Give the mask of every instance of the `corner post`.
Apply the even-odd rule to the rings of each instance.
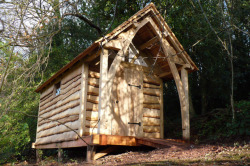
[[[189,94],[188,90],[189,92],[188,83],[188,72],[185,68],[184,65],[181,70],[181,79],[183,86],[184,93],[185,99],[185,107],[181,110],[182,112],[181,111],[182,117],[182,123],[183,135],[183,139],[187,141],[190,141],[190,127],[189,110],[189,97],[188,92]]]
[[[80,98],[80,105],[79,120],[80,124],[78,134],[82,137],[85,131],[86,115],[86,104],[87,98],[88,82],[88,65],[84,63],[82,65],[81,79],[81,83]]]
[[[100,56],[100,70],[99,89],[99,96],[98,113],[98,117],[100,120],[98,124],[98,134],[109,134],[110,132],[110,127],[108,126],[108,122],[109,123],[107,118],[109,113],[107,109],[108,109],[109,94],[107,93],[108,91],[108,50],[104,48],[103,48],[101,53]]]

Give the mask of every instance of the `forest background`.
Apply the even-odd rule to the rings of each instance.
[[[29,154],[33,154],[30,144],[35,141],[37,115],[39,104],[39,95],[34,90],[85,49],[93,42],[109,32],[152,1],[187,52],[200,70],[189,75],[190,92],[191,138],[194,142],[229,140],[245,139],[249,140],[250,108],[250,84],[249,21],[250,2],[246,0],[188,0],[184,1],[178,0],[94,0],[22,0],[18,1],[12,0],[0,0],[0,148],[0,164],[11,161],[22,160],[29,158]],[[165,138],[182,138],[180,107],[176,88],[173,81],[167,81],[167,86],[164,90]]]

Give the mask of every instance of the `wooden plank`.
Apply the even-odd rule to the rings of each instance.
[[[80,75],[82,70],[81,65],[79,65],[75,68],[74,68],[67,72],[67,74],[63,77],[61,81],[61,85],[64,85],[65,84],[69,81],[76,77],[76,76]]]
[[[85,140],[83,141],[81,139],[74,140],[72,141],[68,141],[56,143],[53,143],[41,145],[35,145],[35,148],[38,149],[50,149],[63,148],[67,148],[82,147],[87,146],[87,145],[84,141],[87,141],[85,142],[89,143],[91,142],[91,138],[90,136],[86,136],[81,138]]]
[[[151,96],[155,96],[159,97],[160,95],[160,91],[161,93],[160,89],[144,88],[143,89],[143,94],[150,95]]]
[[[110,135],[93,135],[93,144],[106,145],[115,145],[132,146],[138,146],[136,138],[132,136],[126,136]]]
[[[160,98],[156,96],[144,95],[143,94],[144,101],[143,99],[143,104],[160,104]]]
[[[98,133],[98,128],[88,128],[86,127],[84,132],[84,136],[96,134],[98,134],[97,131]]]
[[[98,112],[90,111],[86,111],[86,120],[93,121],[98,121]]]
[[[85,103],[87,104],[86,107],[86,111],[98,111],[98,104],[94,104],[89,102]]]
[[[159,85],[155,85],[146,83],[143,83],[143,88],[147,88],[156,89],[160,89],[160,86]]]
[[[161,79],[160,92],[160,138],[162,138],[163,140],[164,136],[164,107],[163,92],[163,85],[164,87],[163,82]]]
[[[86,120],[86,125],[84,125],[88,128],[98,128],[98,121],[95,121],[91,120],[93,121]]]
[[[139,47],[140,50],[142,50],[153,44],[158,41],[158,38],[156,36],[152,38],[148,41],[140,46]]]
[[[109,147],[95,154],[95,155],[93,159],[94,160],[96,160],[106,155],[111,152],[112,152],[116,149],[118,148],[116,146],[112,146],[110,147]]]
[[[144,108],[143,111],[143,117],[159,118],[160,118],[161,114],[160,116],[160,110],[156,109],[154,109]]]
[[[88,94],[98,96],[99,94],[99,88],[97,88],[93,86],[89,85],[88,88]]]
[[[99,96],[87,95],[87,101],[91,103],[98,104],[99,102]]]
[[[160,104],[143,104],[143,108],[155,109],[159,109],[160,111]]]
[[[145,133],[144,131],[144,137],[149,138],[160,138],[160,132],[156,133],[158,132],[152,133]]]
[[[189,141],[190,139],[190,128],[189,111],[189,97],[188,90],[189,92],[188,85],[188,71],[183,67],[181,71],[181,78],[183,85],[183,86],[185,97],[186,104],[183,110],[181,110],[182,112],[181,111],[182,117],[182,124],[183,134],[183,138],[185,141]]]
[[[108,87],[107,82],[109,81],[108,78],[108,50],[103,48],[100,57],[100,68],[99,91],[99,95],[98,114],[97,119],[98,117],[100,118],[100,122],[98,124],[98,133],[105,134],[110,134],[110,127],[107,121],[108,116],[110,116],[110,114],[107,106],[109,101],[108,96]]]
[[[53,93],[54,87],[52,84],[51,86],[50,86],[43,91],[42,92],[40,96],[40,100],[41,100],[48,95],[52,93]]]
[[[91,78],[91,76],[88,80],[88,85],[91,85],[95,87],[99,88],[99,79],[95,78]]]
[[[144,117],[142,118],[143,120],[143,126],[160,126],[160,119],[158,118],[154,118]]]
[[[89,71],[89,75],[87,75],[91,78],[95,78],[99,79],[100,77],[100,73],[92,71]]]
[[[146,133],[156,133],[154,132],[160,133],[160,126],[143,126],[143,132]]]
[[[153,75],[144,74],[143,81],[143,83],[146,83],[155,85],[160,86],[160,79]]]
[[[87,99],[88,83],[88,73],[89,73],[88,69],[88,65],[84,63],[82,64],[81,79],[81,84],[80,97],[80,101],[79,118],[79,127],[78,131],[81,138],[82,137],[85,130],[86,116],[86,112],[87,108],[86,107],[87,103]]]

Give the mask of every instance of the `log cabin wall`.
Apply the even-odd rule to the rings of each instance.
[[[74,129],[77,133],[80,125],[79,120],[80,101],[81,79],[82,65],[79,64],[74,67],[70,69],[64,74],[45,89],[41,92],[40,99],[39,113],[36,141],[36,145],[46,144],[58,142],[74,140],[77,139],[77,134],[70,129]],[[60,86],[60,93],[55,91],[58,85]]]
[[[88,74],[88,84],[86,108],[86,119],[85,126],[84,135],[88,135],[97,134],[98,124],[98,111],[99,93],[99,82],[100,74],[97,72],[93,71],[89,71]]]
[[[163,138],[164,131],[163,130],[164,126],[163,125],[163,87],[162,80],[155,76],[151,75],[149,75],[145,73],[143,79],[143,120],[142,118],[143,124],[143,137],[150,138]]]

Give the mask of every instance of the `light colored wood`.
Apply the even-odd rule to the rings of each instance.
[[[143,120],[143,126],[160,126],[160,119],[158,118],[154,118],[144,117],[142,118]]]
[[[100,73],[99,73],[93,71],[89,71],[89,77],[91,78],[95,78],[99,79],[100,77]]]
[[[160,86],[160,79],[153,75],[144,74],[143,81],[145,83],[151,84],[155,85]]]
[[[98,133],[98,128],[88,128],[86,127],[85,129],[84,136],[96,134],[98,134],[97,131]]]
[[[159,118],[160,118],[161,114],[160,115],[160,110],[156,109],[154,109],[144,108],[143,111],[143,117]]]
[[[130,48],[134,54],[135,55],[131,61],[129,62],[133,64],[134,64],[135,61],[139,56],[140,55],[138,50],[136,48],[132,42],[129,47],[130,47]]]
[[[144,88],[143,89],[143,94],[153,96],[155,96],[159,97],[161,92],[160,89]]]
[[[97,88],[93,86],[89,85],[88,88],[88,94],[94,95],[98,96],[99,94],[99,88]]]
[[[40,100],[41,100],[46,96],[52,93],[53,93],[54,86],[52,85],[51,85],[43,91],[40,96]]]
[[[52,128],[61,124],[63,124],[69,122],[73,122],[77,120],[78,120],[79,116],[80,115],[70,115],[70,116],[60,119],[56,120],[50,119],[46,119],[45,123],[40,126],[38,126],[37,133],[39,133],[45,130]]]
[[[143,83],[143,87],[146,88],[156,89],[160,89],[160,86],[146,83]]]
[[[159,132],[157,133],[144,133],[144,137],[149,138],[160,138],[160,133]]]
[[[99,51],[95,51],[91,53],[87,56],[85,57],[83,61],[86,63],[90,62],[98,57],[99,57],[100,53],[101,53],[101,49],[97,50]]]
[[[74,82],[78,81],[81,77],[81,74],[78,75],[66,83],[62,85],[61,84],[61,89],[64,89],[70,85]]]
[[[46,144],[58,142],[69,141],[78,139],[77,138],[77,134],[73,131],[68,131],[70,132],[65,132],[60,134],[52,135],[47,137],[39,138],[37,139],[35,144],[37,145]]]
[[[76,81],[71,83],[71,84],[64,88],[61,88],[61,90],[60,94],[66,94],[70,91],[76,87],[81,86],[80,83],[81,85],[81,79],[80,79],[76,80]]]
[[[80,75],[82,70],[81,65],[79,65],[75,68],[71,69],[71,71],[66,74],[62,79],[61,81],[61,85],[67,84],[66,83],[74,78],[79,75]]]
[[[44,131],[38,133],[38,138],[40,138],[48,136],[62,133],[74,130],[77,130],[79,127],[80,123],[77,121],[73,121],[75,122],[68,122],[62,125],[59,125],[49,129],[46,130],[42,130]]]
[[[94,160],[96,160],[102,157],[115,150],[117,147],[113,146],[109,147],[101,151],[96,154],[95,155],[93,159]]]
[[[87,101],[95,104],[98,104],[99,100],[99,96],[87,95]]]
[[[98,117],[100,118],[100,122],[98,124],[98,134],[110,134],[110,128],[108,120],[108,116],[110,116],[110,113],[108,109],[109,96],[108,91],[108,87],[107,82],[109,81],[108,78],[108,50],[103,48],[100,57],[100,68],[99,91],[99,95],[98,114],[97,119]]]
[[[164,136],[164,107],[163,92],[163,82],[161,79],[160,92],[160,138],[162,138],[163,140]]]
[[[143,94],[144,101],[143,99],[143,104],[160,104],[160,98],[156,96],[144,95]]]
[[[98,128],[98,121],[92,121],[86,120],[86,125],[84,125],[88,128]]]
[[[115,145],[132,146],[138,146],[137,142],[135,137],[130,136],[126,136],[110,135],[93,135],[93,144],[106,145]]]
[[[184,93],[185,95],[186,105],[182,111],[181,113],[182,115],[182,123],[183,135],[183,139],[187,141],[191,140],[190,139],[190,127],[189,110],[189,97],[188,90],[189,92],[188,85],[188,71],[183,67],[181,71],[181,78],[183,85]]]
[[[88,104],[86,106],[86,110],[89,111],[98,111],[98,104],[94,104],[89,102],[85,103]]]
[[[49,118],[55,115],[65,111],[68,109],[73,108],[79,105],[80,105],[80,101],[76,100],[72,100],[74,101],[71,101],[67,103],[61,107],[56,108],[55,106],[54,111],[50,111],[45,113],[46,114],[40,115],[40,117],[45,118]]]
[[[153,44],[158,41],[158,38],[156,36],[152,38],[148,41],[140,46],[139,47],[140,50],[142,50]]]
[[[39,126],[45,123],[47,123],[48,120],[50,122],[52,120],[58,120],[63,118],[68,117],[72,115],[79,115],[80,106],[78,105],[76,106],[72,108],[66,109],[65,111],[55,114],[54,113],[54,112],[51,113],[55,115],[53,115],[49,117],[50,116],[44,117],[46,116],[41,116],[41,118],[38,122]],[[49,118],[50,120],[47,119]]]
[[[111,49],[119,51],[120,50],[123,48],[123,39],[122,38],[118,36],[118,38],[116,39],[111,40],[103,46],[105,47],[103,48],[107,49]]]
[[[86,120],[93,121],[98,121],[98,112],[90,111],[86,111]]]
[[[82,137],[85,130],[86,117],[86,113],[87,107],[86,109],[87,103],[87,99],[88,83],[88,73],[89,73],[88,69],[88,65],[84,63],[82,64],[81,79],[81,84],[80,97],[80,101],[79,118],[79,126],[78,133],[80,137]]]
[[[160,111],[160,104],[143,104],[143,108],[155,109],[159,109]]]
[[[154,132],[160,133],[160,126],[143,126],[143,132],[146,133],[156,133]]]
[[[89,78],[88,81],[88,85],[91,85],[95,87],[99,87],[99,79],[95,78]]]

